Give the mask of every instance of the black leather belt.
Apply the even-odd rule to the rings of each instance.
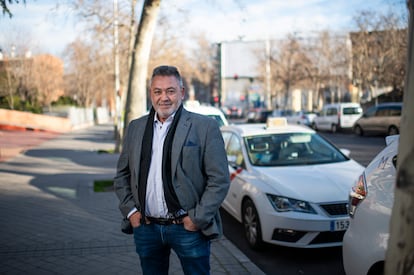
[[[147,216],[146,219],[151,223],[153,223],[161,225],[168,225],[177,224],[181,224],[183,223],[183,219],[185,216],[180,217],[176,218],[159,218],[151,217]]]

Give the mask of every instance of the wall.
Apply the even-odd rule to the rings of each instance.
[[[95,122],[100,123],[106,123],[110,122],[109,113],[106,108],[98,108],[94,114],[94,108],[86,108],[69,107],[65,108],[61,108],[53,112],[42,114],[35,114],[28,112],[16,111],[14,110],[0,109],[0,128],[7,129],[28,129],[48,131],[62,133],[76,129],[93,125]]]
[[[5,129],[9,128],[11,129],[16,128],[41,130],[48,131],[57,132],[61,133],[71,131],[72,127],[70,120],[67,118],[58,117],[36,114],[28,112],[15,111],[15,110],[0,109],[0,127]]]

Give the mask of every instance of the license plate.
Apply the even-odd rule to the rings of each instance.
[[[330,228],[331,231],[343,231],[348,229],[350,221],[348,220],[334,220],[336,221],[331,221]]]

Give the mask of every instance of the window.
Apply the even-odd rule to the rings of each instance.
[[[378,117],[393,116],[401,116],[401,106],[378,106],[373,108],[377,108],[376,116]]]
[[[388,107],[379,107],[377,111],[376,116],[379,117],[389,116],[390,110]]]
[[[222,133],[223,138],[224,142],[226,148],[228,144],[232,134],[229,132],[222,132]]]
[[[390,110],[389,115],[392,116],[401,116],[402,106],[390,106]]]
[[[327,111],[327,115],[337,115],[338,111],[337,113],[337,108],[328,108]]]
[[[362,109],[359,107],[347,107],[343,109],[343,114],[350,115],[360,114],[362,113]]]
[[[231,162],[232,162],[238,166],[243,166],[244,164],[244,159],[242,153],[242,149],[240,141],[238,137],[234,135],[232,135],[228,143],[227,150],[227,155],[230,163]]]
[[[250,163],[255,166],[275,166],[298,165],[309,165],[319,163],[325,163],[338,162],[347,160],[346,156],[345,156],[328,142],[318,135],[307,133],[287,133],[283,134],[274,134],[258,136],[244,137]]]
[[[273,161],[271,160],[277,159],[278,151],[279,146],[280,148],[280,136],[272,135],[264,135],[262,136],[246,137],[245,140],[250,161],[254,165],[268,165]]]
[[[371,117],[375,116],[376,112],[376,107],[372,107],[368,109],[367,109],[366,113],[365,111],[364,117]]]

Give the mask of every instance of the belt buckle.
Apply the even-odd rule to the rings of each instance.
[[[173,222],[173,220],[167,219],[159,219],[159,224],[162,225],[171,225]]]
[[[174,219],[166,218],[159,218],[151,217],[147,217],[148,221],[151,223],[153,223],[161,225],[170,225],[174,223]]]

